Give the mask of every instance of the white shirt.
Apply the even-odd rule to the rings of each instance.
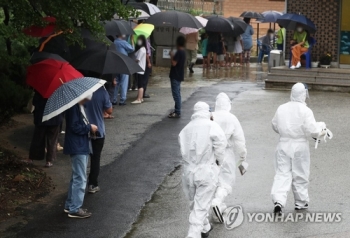
[[[139,66],[144,70],[144,71],[138,72],[138,74],[142,74],[143,75],[145,70],[146,68],[146,51],[145,47],[140,48],[137,52],[135,52],[136,61],[137,59],[138,61]]]

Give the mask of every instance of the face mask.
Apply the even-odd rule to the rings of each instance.
[[[126,36],[127,35],[122,35],[122,38],[125,38]]]
[[[274,38],[274,34],[272,33],[270,33],[270,38]]]
[[[140,40],[138,40],[137,44],[138,46],[142,46],[142,41]]]
[[[298,32],[302,32],[303,30],[303,28],[302,27],[298,27],[297,30]]]

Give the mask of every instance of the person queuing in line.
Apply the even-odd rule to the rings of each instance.
[[[300,59],[302,54],[308,51],[309,47],[308,39],[308,35],[307,31],[305,31],[302,25],[298,24],[295,31],[293,36],[293,40],[291,42],[292,58],[291,69],[296,69],[301,67]]]
[[[87,97],[74,106],[66,111],[66,128],[64,150],[64,154],[70,155],[72,168],[72,173],[66,203],[65,201],[64,212],[68,213],[68,217],[73,218],[88,218],[92,214],[82,207],[84,199],[87,179],[87,167],[89,155],[92,151],[90,149],[90,135],[94,134],[98,131],[98,127],[88,121],[86,113],[85,114],[84,104],[92,98],[92,94]]]
[[[43,98],[39,93],[35,91],[32,103],[34,107],[33,116],[34,114],[34,122],[35,128],[32,139],[29,152],[29,158],[24,161],[31,164],[35,160],[44,160],[46,157],[46,162],[45,167],[49,168],[53,166],[53,161],[56,159],[58,138],[60,131],[60,127],[64,118],[63,113],[53,118],[48,121],[42,122],[43,115],[47,99]],[[46,149],[46,155],[44,154]]]
[[[233,62],[234,46],[235,43],[234,36],[233,36],[229,34],[225,34],[224,36],[224,40],[226,47],[226,57],[227,65],[225,66],[231,67]]]
[[[217,67],[225,67],[225,59],[226,51],[224,42],[223,38],[220,33],[220,42],[218,44],[218,51],[217,55],[218,53],[217,60]]]
[[[117,105],[118,99],[119,89],[120,91],[120,96],[119,105],[122,106],[126,105],[127,94],[128,88],[129,79],[129,75],[123,74],[119,74],[117,77],[117,85],[115,88],[114,96],[113,101],[113,105]],[[117,36],[117,37],[114,42],[117,51],[122,54],[127,55],[130,53],[134,52],[134,47],[125,40],[125,35],[120,35],[122,36]],[[133,42],[133,37],[132,39],[132,44]]]
[[[174,52],[170,50],[171,66],[170,72],[169,76],[171,84],[172,95],[175,103],[175,107],[173,111],[167,116],[170,118],[180,118],[181,116],[181,82],[184,81],[184,69],[186,61],[186,56],[185,49],[186,41],[184,37],[182,36],[178,36],[176,40],[176,51],[175,55]]]
[[[183,176],[182,183],[184,192],[190,203],[189,228],[187,238],[209,237],[209,231],[213,228],[208,219],[210,209],[217,185],[220,166],[224,161],[227,142],[226,137],[224,132],[216,122],[210,120],[211,115],[209,105],[203,102],[197,102],[194,106],[194,113],[191,118],[191,122],[187,124],[179,134],[179,143],[181,151],[183,168]]]
[[[297,83],[292,88],[290,102],[284,104],[279,106],[272,120],[272,129],[281,136],[275,152],[275,169],[276,173],[271,191],[271,195],[274,206],[274,213],[278,214],[282,213],[282,209],[286,204],[288,193],[292,186],[294,195],[295,205],[295,210],[301,210],[308,209],[309,198],[308,191],[310,168],[310,154],[308,141],[310,137],[318,138],[326,134],[326,126],[324,122],[316,122],[312,110],[307,106],[305,102],[308,92],[303,83]]]
[[[198,31],[186,35],[186,44],[187,62],[190,73],[194,73],[193,68],[197,60],[197,54],[199,38],[199,34]]]
[[[241,35],[236,37],[235,36],[234,47],[233,56],[233,60],[234,66],[244,65],[243,64],[243,58],[242,54],[243,50],[243,39]],[[236,60],[237,56],[239,58],[240,64],[238,64]]]
[[[225,199],[232,191],[233,186],[235,182],[235,172],[236,168],[235,151],[239,157],[240,163],[246,159],[247,151],[246,149],[244,133],[239,121],[231,112],[231,101],[229,97],[224,93],[220,93],[216,98],[215,110],[212,114],[214,122],[218,123],[221,128],[224,132],[226,136],[227,142],[225,153],[225,158],[220,170],[218,188],[217,186],[214,198],[212,202],[212,206],[214,213],[218,218],[221,223],[224,223],[223,212],[227,207],[225,203],[224,204]]]
[[[219,51],[218,47],[221,40],[221,36],[220,33],[216,32],[207,32],[208,38],[208,44],[207,48],[208,56],[209,63],[212,56],[213,62],[213,67],[215,68],[217,65],[217,55]]]
[[[138,95],[136,100],[131,103],[134,104],[141,104],[143,101],[144,92],[143,88],[145,84],[145,72],[147,61],[147,52],[146,48],[147,46],[146,39],[144,35],[140,35],[137,39],[137,43],[135,49],[135,53],[136,61],[142,69],[143,71],[135,73],[135,77],[137,77],[138,89]]]
[[[148,37],[146,44],[146,49],[147,53],[146,58],[147,62],[144,77],[143,94],[143,98],[149,98],[151,97],[147,94],[146,93],[147,88],[150,75],[151,75],[152,69],[152,50],[150,42]]]
[[[270,56],[270,52],[273,48],[273,40],[275,35],[273,30],[272,29],[268,29],[267,33],[263,38],[261,43],[261,47],[259,52],[258,63],[261,64],[263,59],[264,55],[268,55],[268,57]]]
[[[206,33],[202,33],[201,36],[201,45],[202,49],[203,63],[203,69],[210,67],[210,63],[208,59],[208,54],[207,50],[208,42],[208,37]]]
[[[112,114],[112,105],[110,100],[109,95],[105,87],[102,87],[93,93],[92,99],[85,104],[85,107],[87,118],[90,122],[98,127],[98,131],[91,134],[91,143],[92,149],[90,167],[90,172],[88,180],[88,192],[93,194],[101,190],[98,184],[98,179],[100,168],[100,159],[105,140],[105,131],[104,116],[105,114],[110,115]]]
[[[277,41],[276,42],[277,48],[278,50],[282,50],[283,52],[284,48],[284,42],[286,38],[286,30],[283,26],[279,25],[279,29],[276,34]]]
[[[249,65],[250,63],[251,50],[253,46],[253,41],[252,37],[254,33],[254,30],[250,23],[251,18],[243,18],[244,22],[248,25],[245,31],[242,35],[243,45],[243,60],[244,64]]]

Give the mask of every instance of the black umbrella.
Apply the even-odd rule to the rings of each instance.
[[[39,50],[41,47],[41,50],[40,51],[49,53],[56,54],[60,56],[64,59],[68,61],[72,58],[71,57],[68,45],[63,35],[62,34],[51,37],[45,37],[40,39],[39,42],[40,43]]]
[[[209,16],[208,19],[207,26],[206,24],[205,29],[206,31],[215,32],[222,32],[229,33],[233,31],[234,30],[233,25],[230,21],[223,17],[219,16]]]
[[[73,59],[70,63],[77,69],[82,70],[86,70],[98,73],[102,75],[105,74],[132,74],[143,71],[141,67],[131,58],[125,55],[118,53],[114,44],[108,45],[99,42],[95,42],[88,39],[83,39],[87,46],[83,49],[82,49],[81,53],[75,57]]]
[[[34,64],[46,59],[53,59],[64,62],[68,62],[60,56],[56,54],[52,53],[44,52],[34,52],[31,57],[30,59],[30,63]]]
[[[105,21],[104,24],[106,35],[110,35],[114,36],[119,35],[117,36],[126,35],[132,35],[134,34],[133,30],[130,25],[130,23],[124,20],[112,20],[110,21]]]
[[[240,17],[247,18],[259,19],[260,20],[264,19],[264,17],[261,13],[250,11],[247,11],[243,12],[240,16]]]
[[[241,19],[239,18],[234,17],[230,17],[228,18],[227,18],[232,24],[234,28],[233,27],[232,35],[234,36],[238,36],[244,33],[248,25]]]
[[[180,12],[176,11],[167,11],[165,12],[160,12],[153,15],[149,18],[146,21],[146,23],[152,24],[155,26],[171,26],[177,28],[187,27],[192,28],[199,29],[203,27],[201,23],[193,16],[187,13]]]

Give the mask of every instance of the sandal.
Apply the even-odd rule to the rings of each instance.
[[[43,167],[48,168],[49,168],[53,166],[53,163],[49,162],[46,162],[45,166]]]
[[[104,116],[104,119],[114,119],[114,116],[110,115],[106,115],[108,116]]]

